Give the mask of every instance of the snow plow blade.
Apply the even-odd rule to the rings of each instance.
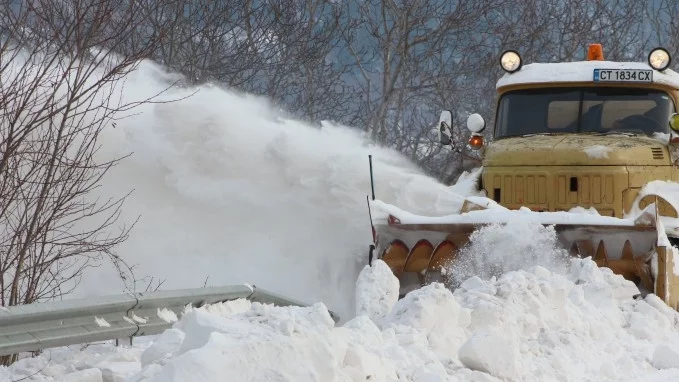
[[[558,243],[573,256],[585,258],[590,257],[601,267],[606,267],[636,284],[643,293],[654,293],[674,310],[679,310],[679,275],[675,274],[675,251],[669,242],[660,222],[656,204],[651,204],[635,219],[621,219],[602,217],[601,223],[591,224],[586,218],[565,222],[556,218],[556,223],[549,223],[549,213],[532,212],[533,216],[540,215],[539,223],[548,226],[553,226],[557,234]],[[405,213],[403,219],[395,216],[393,207],[378,201],[372,201],[380,205],[383,215],[372,223],[376,257],[386,262],[401,284],[401,297],[412,290],[433,282],[440,282],[450,286],[454,285],[447,271],[453,267],[460,250],[468,243],[473,232],[486,225],[495,223],[506,224],[501,215],[470,201],[465,201],[461,214],[442,218],[423,218]],[[478,222],[486,217],[488,221]],[[464,280],[453,280],[459,283]]]

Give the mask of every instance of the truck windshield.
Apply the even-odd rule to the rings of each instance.
[[[534,134],[557,133],[629,133],[651,135],[656,132],[668,133],[668,120],[675,107],[670,97],[663,91],[646,89],[613,87],[557,88],[522,90],[505,93],[499,102],[495,133],[496,138]]]

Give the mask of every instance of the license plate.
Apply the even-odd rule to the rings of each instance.
[[[648,83],[652,82],[653,74],[653,70],[643,69],[594,69],[593,76],[593,82],[643,82]]]

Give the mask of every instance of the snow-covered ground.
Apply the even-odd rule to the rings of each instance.
[[[459,184],[448,188],[425,176],[395,152],[371,146],[356,132],[326,123],[321,130],[287,118],[262,99],[235,94],[213,86],[203,86],[196,95],[177,103],[144,106],[139,114],[122,120],[104,136],[102,155],[135,152],[106,178],[100,195],[121,195],[134,188],[121,219],[129,222],[142,215],[129,240],[119,249],[121,257],[138,265],[137,272],[166,280],[162,289],[211,285],[249,283],[314,304],[308,308],[267,306],[240,300],[187,311],[173,327],[158,336],[135,339],[135,345],[93,344],[48,350],[38,357],[23,359],[0,371],[1,381],[346,381],[664,381],[679,380],[679,315],[652,295],[635,301],[636,287],[589,260],[570,259],[554,248],[554,232],[528,221],[509,227],[488,227],[488,235],[479,235],[478,250],[496,252],[483,237],[499,248],[512,248],[516,234],[532,240],[519,242],[521,251],[537,251],[554,259],[539,266],[514,262],[499,277],[470,277],[454,293],[435,283],[398,300],[398,283],[385,264],[377,260],[372,267],[365,267],[370,232],[365,195],[370,191],[367,154],[373,154],[378,199],[416,214],[444,216],[458,211],[464,196],[472,192],[473,176],[465,176]],[[127,101],[145,98],[166,86],[167,73],[147,62],[131,77],[123,94]],[[89,271],[75,296],[117,293],[123,289],[114,271],[102,268]],[[197,89],[181,89],[163,95],[165,99],[192,94]],[[335,325],[327,309],[338,311],[343,321]]]
[[[679,314],[668,308],[653,294],[642,300],[634,300],[635,286],[604,268],[599,268],[589,259],[572,259],[565,267],[554,272],[538,265],[486,280],[472,277],[453,293],[437,283],[413,292],[398,302],[398,282],[384,263],[379,261],[364,269],[357,281],[356,316],[341,326],[335,326],[324,303],[317,303],[307,308],[270,306],[238,300],[187,311],[176,324],[153,341],[141,339],[136,346],[93,345],[83,349],[74,348],[48,351],[39,357],[21,360],[8,369],[0,369],[1,380],[17,380],[29,376],[31,381],[224,381],[526,381],[673,381],[679,379]]]

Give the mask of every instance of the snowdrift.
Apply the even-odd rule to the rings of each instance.
[[[679,314],[669,309],[653,295],[635,301],[636,287],[605,268],[599,268],[589,259],[572,259],[561,274],[537,265],[484,280],[477,277],[468,278],[455,293],[436,283],[413,292],[397,302],[398,284],[385,263],[378,261],[362,270],[357,282],[357,316],[341,326],[335,326],[324,304],[319,303],[307,308],[282,308],[239,300],[186,311],[178,322],[152,342],[121,348],[97,346],[67,355],[63,349],[20,361],[8,369],[0,369],[2,380],[18,379],[39,372],[32,380],[42,381],[53,380],[91,382],[107,380],[144,381],[262,381],[552,381],[563,380],[596,381],[611,380],[666,381],[679,379]]]

